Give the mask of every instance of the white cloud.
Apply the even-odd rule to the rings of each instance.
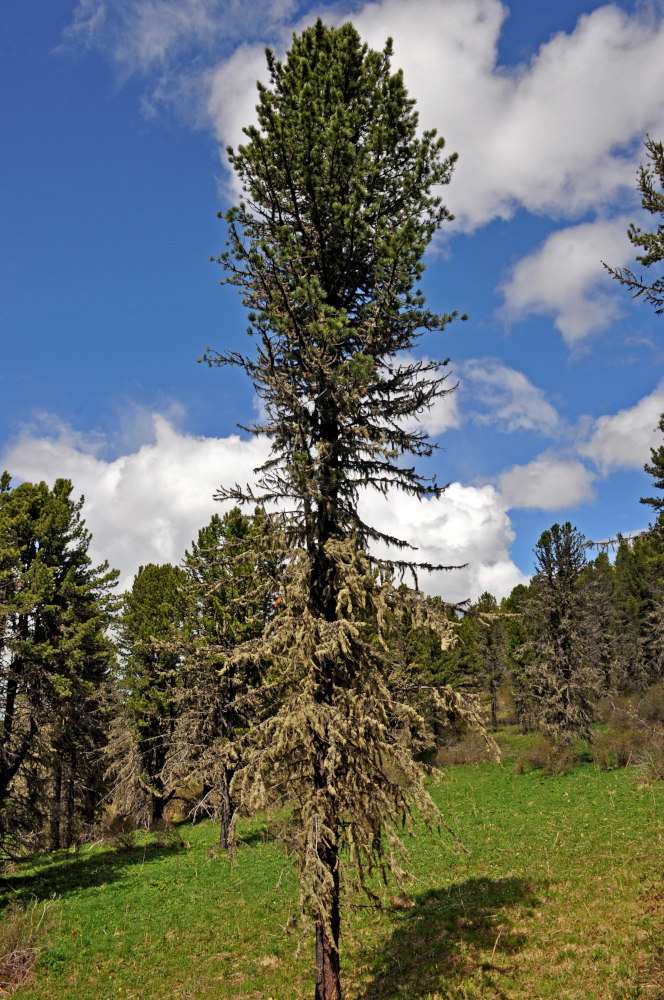
[[[84,516],[93,535],[92,550],[96,561],[108,559],[112,567],[122,570],[121,587],[128,587],[139,565],[151,562],[179,562],[197,532],[221,506],[213,501],[213,493],[221,485],[229,486],[251,480],[253,468],[263,462],[268,454],[268,443],[259,437],[246,441],[235,435],[220,439],[195,437],[179,433],[163,416],[155,415],[153,421],[155,441],[110,461],[97,457],[98,441],[89,444],[71,430],[60,428],[56,437],[44,437],[27,432],[3,454],[3,466],[21,480],[52,482],[59,477],[72,479],[75,495],[85,494]]]
[[[28,431],[3,454],[3,467],[20,480],[53,482],[58,476],[72,479],[75,495],[85,494],[84,516],[93,535],[92,554],[96,562],[105,559],[122,571],[121,587],[128,587],[139,565],[151,562],[179,562],[197,532],[221,506],[211,498],[217,487],[253,481],[253,469],[268,457],[268,442],[260,437],[244,440],[235,435],[224,438],[203,438],[180,433],[162,415],[153,416],[154,441],[109,461],[99,457],[99,439],[89,442],[65,427],[52,438]],[[395,493],[386,498],[369,490],[361,500],[361,513],[384,532],[405,538],[419,547],[414,557],[422,562],[450,564],[470,563],[465,570],[423,576],[420,584],[452,601],[475,597],[487,588],[500,597],[524,578],[507,553],[514,536],[502,499],[493,487],[464,487],[456,482],[442,498],[421,502]]]
[[[209,72],[207,80],[208,92],[206,108],[206,116],[222,146],[222,158],[225,158],[225,148],[229,145],[235,148],[245,140],[242,129],[256,120],[255,108],[258,98],[256,87],[257,79],[266,82],[267,72],[264,48],[258,45],[242,44],[232,55]]]
[[[661,433],[657,426],[664,409],[664,378],[653,391],[633,406],[611,415],[603,415],[593,420],[584,417],[580,424],[584,431],[573,447],[576,455],[562,454],[549,450],[527,464],[517,465],[498,476],[498,482],[505,509],[537,509],[551,511],[572,506],[594,499],[593,485],[598,478],[604,478],[616,469],[640,469],[650,458],[650,449],[661,444]],[[584,462],[593,462],[595,472]]]
[[[402,67],[408,88],[417,101],[423,125],[436,127],[461,157],[451,186],[444,196],[463,227],[472,228],[495,217],[510,218],[517,207],[569,217],[608,203],[621,186],[633,187],[637,153],[625,151],[631,142],[642,139],[647,130],[659,135],[664,129],[664,25],[642,10],[630,16],[615,6],[604,6],[580,18],[572,34],[559,33],[542,45],[530,63],[507,71],[496,63],[499,36],[508,8],[495,0],[385,0],[363,6],[352,19],[370,45],[381,48],[388,33],[394,37],[395,65]]]
[[[485,412],[472,414],[475,422],[495,426],[508,432],[519,430],[530,430],[549,435],[558,428],[559,418],[556,409],[547,400],[544,393],[538,388],[522,373],[493,358],[470,359],[464,363],[462,371],[462,386],[467,380],[471,385],[474,401],[478,401],[486,407]]]
[[[571,34],[559,33],[544,43],[529,63],[508,69],[497,64],[498,42],[508,8],[495,0],[384,0],[359,6],[352,16],[357,29],[374,48],[382,48],[388,35],[394,36],[394,65],[402,67],[409,90],[416,99],[422,125],[436,128],[462,156],[451,187],[444,195],[462,228],[471,229],[497,217],[510,218],[517,207],[572,218],[590,209],[607,205],[621,188],[632,190],[640,151],[635,147],[647,131],[656,136],[664,132],[664,22],[643,5],[632,15],[610,4],[581,17]],[[262,45],[267,42],[283,55],[292,28],[301,29],[314,14],[294,24],[291,0],[261,0],[248,6],[233,0],[80,0],[65,38],[70,43],[103,49],[123,71],[157,74],[156,94],[191,93],[191,85],[163,86],[163,74],[204,78],[208,92],[197,111],[189,110],[197,126],[204,112],[222,147],[239,142],[241,126],[254,120],[255,80],[266,76]],[[315,8],[329,22],[339,24],[348,17],[346,5],[332,3]],[[219,47],[229,54],[215,61]]]
[[[578,446],[579,453],[592,461],[604,475],[615,469],[639,469],[650,460],[650,448],[661,445],[661,433],[656,429],[664,409],[664,379],[654,390],[632,407],[626,408],[613,415],[602,415],[591,423],[588,439]]]
[[[361,499],[359,510],[363,519],[380,527],[385,533],[404,539],[417,546],[417,552],[394,553],[384,547],[376,548],[377,553],[438,565],[467,565],[464,569],[419,574],[418,583],[426,592],[443,596],[446,600],[455,601],[477,597],[486,589],[498,596],[507,595],[516,584],[527,580],[511,560],[508,550],[515,536],[501,496],[492,486],[466,486],[453,482],[441,497],[419,501],[412,497],[392,495],[386,498],[374,492],[367,492]]]
[[[602,265],[602,259],[614,266],[622,266],[632,258],[634,252],[626,234],[629,219],[621,218],[610,221],[597,221],[561,229],[553,233],[535,252],[519,261],[512,269],[510,276],[502,288],[505,302],[503,313],[508,320],[522,320],[531,314],[555,316],[555,325],[568,345],[572,346],[592,332],[604,328],[620,314],[623,300],[613,288],[612,280]]]
[[[553,453],[545,452],[532,462],[524,465],[517,465],[500,475],[499,482],[500,490],[504,499],[506,509],[539,509],[549,511],[571,506],[593,499],[594,495],[592,485],[596,477],[582,462],[572,459],[563,459]]]

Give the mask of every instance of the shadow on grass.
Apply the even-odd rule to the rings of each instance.
[[[109,883],[121,879],[125,871],[133,866],[172,854],[182,850],[181,844],[165,845],[155,843],[134,845],[131,849],[111,846],[89,853],[74,855],[66,851],[59,851],[38,859],[34,865],[35,871],[5,875],[0,882],[0,912],[10,902],[25,902],[46,899]],[[23,867],[29,866],[27,861]]]
[[[440,997],[457,996],[455,990],[469,975],[480,973],[487,987],[491,982],[491,996],[502,998],[503,994],[491,980],[492,972],[498,967],[492,962],[497,950],[501,954],[501,975],[506,973],[504,957],[520,950],[526,944],[524,935],[512,932],[508,910],[517,904],[526,907],[538,905],[531,885],[520,879],[506,878],[497,880],[473,879],[415,897],[413,907],[394,915],[395,926],[391,936],[381,948],[381,955],[374,961],[370,959],[371,979],[357,994],[358,1000],[390,1000],[394,998],[422,998],[436,991]]]

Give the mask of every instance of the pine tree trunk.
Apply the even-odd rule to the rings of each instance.
[[[220,789],[220,817],[221,823],[220,828],[219,847],[223,849],[230,849],[234,844],[234,815],[235,813],[234,804],[230,794],[230,785],[231,773],[226,769],[224,769]]]
[[[332,872],[334,884],[329,916],[331,935],[327,931],[324,923],[319,919],[316,924],[316,975],[315,1000],[341,1000],[339,941],[340,921],[339,896],[339,880],[337,848],[325,846],[319,850],[319,855]]]
[[[150,826],[163,819],[165,802],[164,795],[163,781],[159,775],[153,778],[152,784],[154,790],[151,794],[150,811],[151,811]]]
[[[69,755],[68,770],[66,775],[65,788],[64,814],[62,818],[62,844],[66,849],[72,845],[73,835],[75,804],[75,788],[76,754],[72,748]]]
[[[61,800],[62,784],[62,768],[60,759],[56,759],[53,764],[51,796],[49,818],[49,850],[57,850],[61,847],[60,834]]]
[[[339,964],[339,874],[336,864],[336,852],[335,850],[334,867],[334,894],[332,902],[330,917],[330,924],[332,931],[332,937],[328,934],[322,921],[317,921],[316,926],[316,1000],[341,1000],[341,976]]]
[[[490,697],[490,702],[491,724],[492,728],[496,729],[498,724],[497,715],[498,691],[498,686],[495,678],[492,678],[489,685]]]
[[[316,922],[316,983],[315,1000],[341,1000],[339,941],[340,927],[340,908],[337,804],[327,788],[328,778],[326,759],[328,748],[324,745],[318,747],[315,785],[317,790],[325,790],[325,825],[334,833],[330,841],[322,839],[317,842],[318,858],[331,876],[332,890],[329,895],[326,889],[323,893],[323,905],[327,904],[328,910],[324,918],[319,916]]]

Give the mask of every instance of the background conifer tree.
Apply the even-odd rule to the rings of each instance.
[[[0,481],[0,741],[0,831],[10,837],[29,830],[38,833],[46,822],[51,847],[70,844],[77,823],[91,822],[101,794],[101,749],[104,743],[102,689],[114,661],[114,648],[106,633],[116,604],[111,594],[118,575],[105,564],[94,567],[88,554],[91,537],[82,518],[83,499],[73,500],[71,481],[58,479],[50,490],[46,483],[23,483],[12,490],[6,472]]]
[[[660,444],[657,448],[651,448],[651,462],[645,464],[644,469],[654,480],[653,486],[660,491],[664,491],[664,444]],[[656,513],[659,521],[664,511],[664,492],[660,492],[659,496],[640,498],[641,503],[651,506]],[[657,429],[664,434],[664,414],[661,415]]]
[[[541,535],[535,549],[536,573],[523,609],[530,635],[523,654],[532,657],[526,668],[530,698],[539,724],[543,729],[564,742],[575,736],[589,736],[593,713],[593,701],[602,691],[602,673],[598,656],[601,640],[596,631],[593,613],[581,584],[581,575],[586,565],[585,540],[581,534],[568,522],[562,525],[555,524]]]
[[[109,744],[109,774],[114,780],[114,804],[121,815],[131,815],[147,826],[163,818],[165,806],[175,793],[175,788],[165,789],[164,772],[173,749],[182,677],[181,651],[186,623],[185,575],[183,570],[170,564],[150,564],[139,568],[130,590],[125,594],[119,628],[123,664],[117,688],[117,696],[120,701]]]
[[[228,250],[219,257],[229,281],[241,290],[255,340],[254,355],[206,353],[208,364],[237,364],[249,374],[265,407],[265,423],[252,429],[271,438],[273,454],[261,471],[260,488],[221,491],[223,498],[277,507],[283,513],[271,516],[282,560],[274,618],[259,640],[238,646],[232,657],[260,656],[272,664],[267,681],[279,698],[277,711],[249,732],[250,757],[233,784],[246,809],[291,805],[291,839],[298,861],[303,904],[316,927],[316,998],[338,1000],[341,994],[339,973],[340,881],[345,848],[361,884],[374,865],[400,872],[397,826],[414,804],[436,817],[406,736],[415,712],[389,692],[382,646],[399,603],[410,600],[413,621],[433,619],[431,608],[416,593],[401,594],[391,581],[397,563],[370,561],[364,550],[373,539],[405,546],[405,541],[386,537],[357,513],[360,487],[405,491],[420,498],[440,495],[440,487],[422,477],[412,461],[434,450],[414,419],[447,391],[443,364],[400,360],[398,352],[410,352],[422,331],[442,330],[451,317],[430,313],[417,286],[425,249],[448,212],[432,189],[449,181],[454,157],[443,158],[443,139],[420,129],[400,72],[390,72],[391,43],[381,53],[367,49],[350,23],[336,30],[319,22],[295,38],[283,65],[268,51],[270,87],[259,86],[258,125],[246,128],[247,143],[228,153],[247,199],[228,213]],[[368,621],[376,622],[378,642],[366,635]],[[440,619],[439,628],[446,636],[450,623]]]
[[[236,804],[231,793],[231,780],[241,761],[237,736],[243,733],[256,716],[256,700],[247,697],[261,682],[265,665],[257,659],[247,658],[241,662],[229,660],[229,653],[239,644],[259,636],[274,613],[273,596],[265,585],[266,575],[275,575],[266,557],[265,547],[256,543],[266,522],[259,511],[253,520],[246,518],[236,506],[222,517],[216,515],[199,532],[184,560],[186,578],[187,624],[186,635],[176,637],[176,646],[183,655],[182,682],[175,738],[177,749],[169,769],[169,783],[174,789],[183,784],[201,783],[201,794],[193,810],[214,813],[220,820],[220,847],[232,847]],[[219,755],[218,749],[221,744],[230,752]],[[230,744],[238,751],[233,757]]]

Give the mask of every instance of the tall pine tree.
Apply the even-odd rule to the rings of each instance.
[[[185,594],[186,577],[183,570],[170,564],[149,564],[139,568],[130,590],[124,596],[122,614],[119,622],[120,644],[124,663],[117,689],[122,702],[118,709],[109,745],[110,773],[114,781],[114,803],[120,814],[133,816],[147,826],[163,818],[165,806],[175,793],[175,788],[165,788],[164,773],[173,749],[182,680],[182,659],[181,652],[187,605]]]
[[[248,760],[232,786],[248,810],[289,804],[303,903],[316,925],[316,1000],[339,1000],[340,885],[345,849],[361,884],[375,864],[400,872],[398,826],[414,805],[437,815],[409,746],[407,730],[418,722],[412,709],[389,692],[382,646],[399,602],[410,602],[414,621],[433,612],[416,594],[399,593],[392,574],[410,560],[376,563],[364,553],[371,541],[382,540],[404,548],[406,542],[386,536],[357,513],[360,488],[407,492],[420,498],[439,496],[441,489],[419,473],[412,460],[431,454],[434,447],[413,420],[448,390],[442,363],[407,360],[421,332],[442,330],[452,317],[429,312],[418,288],[424,251],[448,213],[433,190],[449,181],[455,156],[443,157],[443,141],[430,131],[421,132],[400,72],[390,70],[391,44],[379,53],[362,44],[352,25],[329,29],[320,21],[294,39],[283,65],[268,51],[270,87],[259,86],[258,125],[245,129],[246,143],[228,154],[247,199],[228,212],[228,250],[219,257],[229,281],[241,290],[255,340],[254,355],[206,353],[208,364],[239,365],[250,376],[263,403],[267,419],[253,430],[271,438],[272,456],[261,470],[258,489],[221,490],[221,497],[280,509],[272,518],[282,555],[274,618],[259,640],[239,645],[232,657],[261,656],[272,664],[267,681],[279,695],[278,711],[250,731]],[[370,641],[368,622],[376,622],[379,641]]]

